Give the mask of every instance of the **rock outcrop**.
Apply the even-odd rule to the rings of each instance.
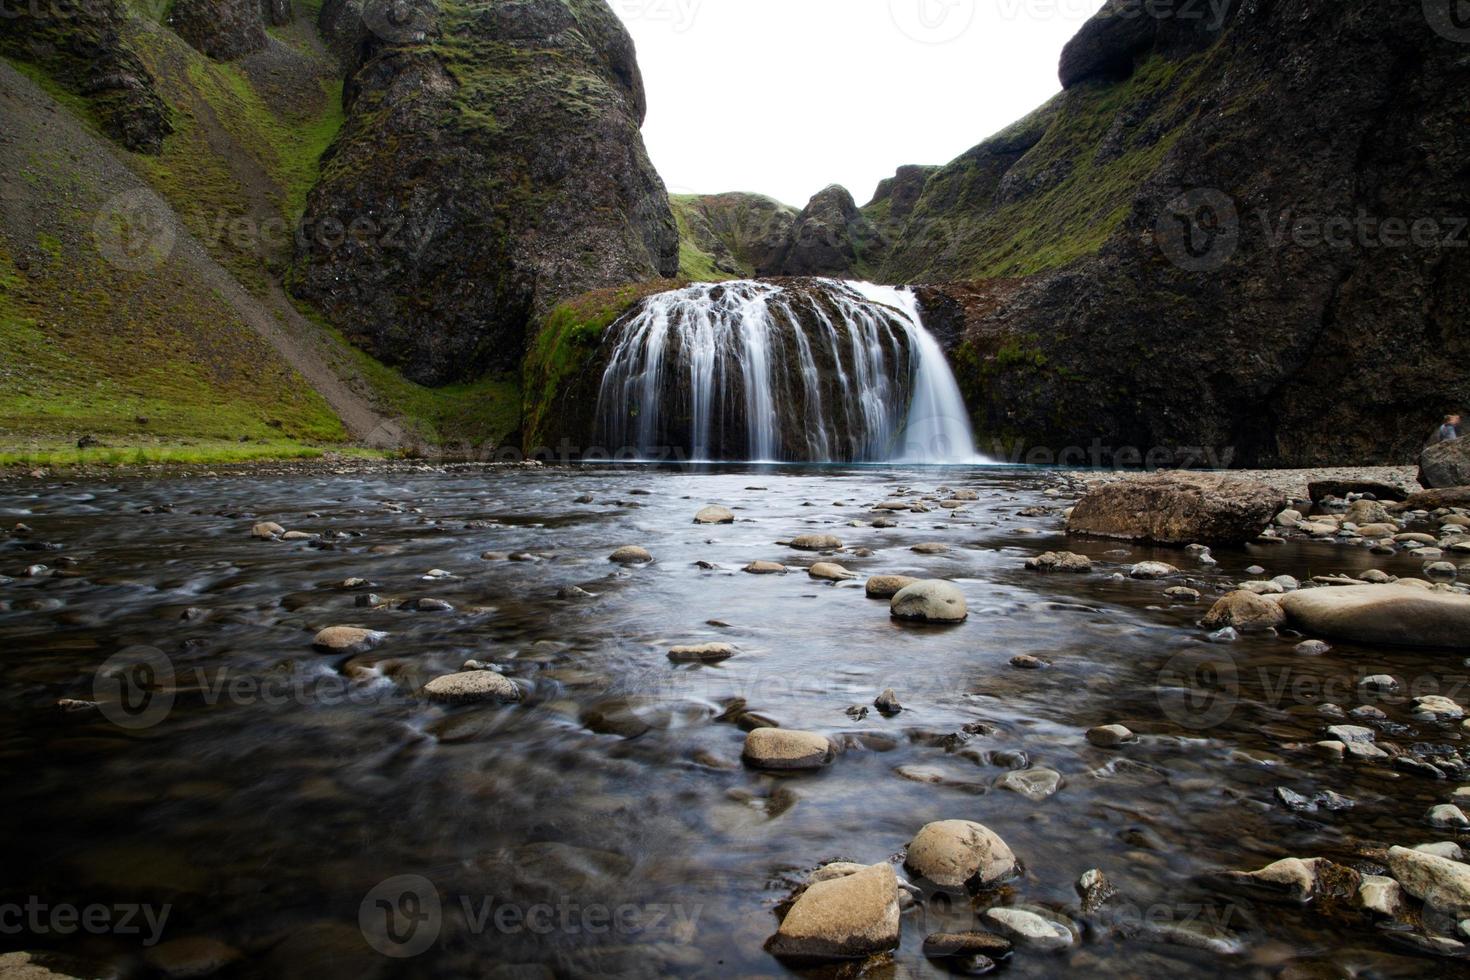
[[[97,0],[80,4],[37,4],[27,7],[23,15],[5,17],[0,36],[0,55],[38,66],[65,89],[86,99],[102,131],[131,151],[154,155],[162,151],[164,139],[173,132],[169,110],[157,90],[155,81],[130,41],[127,7],[121,0]]]
[[[322,162],[322,177],[307,199],[306,225],[345,229],[343,236],[310,236],[298,244],[292,289],[359,345],[419,383],[438,385],[520,365],[527,325],[561,300],[596,288],[675,274],[678,267],[678,236],[665,188],[648,159],[639,131],[647,106],[632,41],[604,0],[506,0],[488,5],[461,6],[418,0],[394,6],[395,16],[382,23],[379,8],[352,0],[330,0],[322,9],[321,25],[339,54],[350,57],[344,129]]]
[[[1006,281],[1002,294],[968,312],[952,352],[984,452],[1045,450],[1054,461],[1068,447],[1095,447],[1099,463],[1129,462],[1157,447],[1170,452],[1209,446],[1221,465],[1304,465],[1391,462],[1413,457],[1436,418],[1470,400],[1470,338],[1457,325],[1470,300],[1470,235],[1459,220],[1470,131],[1455,114],[1470,81],[1464,45],[1436,30],[1420,4],[1231,3],[1222,20],[1204,3],[1195,19],[1149,17],[1134,3],[1113,3],[1083,30],[1062,61],[1066,91],[1035,113],[933,174],[880,275],[901,282]],[[968,301],[975,286],[939,287]]]
[[[169,15],[169,23],[180,37],[201,53],[217,60],[232,61],[264,48],[268,40],[265,28],[267,12],[272,0],[175,0]]]
[[[864,253],[875,237],[850,192],[838,185],[832,185],[815,195],[795,221],[789,242],[779,262],[780,274],[790,276],[824,276],[851,277],[864,266]]]
[[[686,245],[709,257],[710,270],[686,266],[682,271],[696,280],[714,273],[740,277],[781,275],[781,260],[790,244],[792,229],[800,212],[771,198],[755,194],[731,193],[727,194],[675,196],[672,201]]]

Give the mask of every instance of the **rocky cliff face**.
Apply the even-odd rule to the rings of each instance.
[[[197,50],[210,57],[223,61],[235,60],[265,47],[268,39],[265,29],[267,10],[272,0],[175,0],[168,19],[176,33]]]
[[[164,140],[173,130],[168,109],[157,91],[155,82],[126,37],[127,9],[121,0],[97,0],[80,4],[31,4],[6,14],[0,36],[0,54],[38,66],[60,85],[86,100],[101,130],[131,151],[155,155],[162,150]]]
[[[675,197],[673,201],[686,251],[686,263],[680,274],[694,279],[722,276],[751,277],[777,274],[799,212],[770,198],[755,194],[732,193],[715,195],[688,195]]]
[[[639,132],[646,105],[631,40],[604,0],[506,0],[488,5],[449,0],[417,0],[389,8],[357,0],[328,0],[322,11],[323,30],[352,67],[346,92],[347,124],[323,163],[322,180],[309,196],[305,225],[357,233],[309,236],[296,255],[294,292],[313,303],[353,340],[422,384],[441,384],[520,364],[528,322],[565,298],[599,287],[672,275],[678,270],[678,234],[664,187],[649,161]]]
[[[1246,0],[1217,20],[1159,22],[1127,4],[1113,3],[1066,49],[1063,95],[1027,119],[932,176],[883,272],[896,281],[976,281],[978,285],[941,288],[930,304],[958,339],[953,352],[983,439],[1018,450],[1102,446],[1102,461],[1133,461],[1150,450],[1208,446],[1242,464],[1302,465],[1411,459],[1439,414],[1470,401],[1470,340],[1462,328],[1470,293],[1470,238],[1465,227],[1465,187],[1470,186],[1469,37],[1433,21],[1423,4]]]

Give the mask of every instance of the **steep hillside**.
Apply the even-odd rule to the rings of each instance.
[[[642,82],[628,35],[604,0],[506,0],[490,5],[459,0],[416,0],[387,24],[355,0],[328,0],[322,15],[337,51],[351,52],[345,126],[323,161],[322,177],[307,201],[306,224],[360,229],[339,245],[310,238],[297,244],[292,292],[314,304],[351,339],[421,384],[444,384],[518,366],[525,351],[527,324],[563,299],[598,287],[674,274],[678,268],[678,233],[663,184],[648,160],[639,131],[646,109]]]
[[[715,195],[677,195],[671,198],[678,224],[681,250],[679,277],[695,281],[717,281],[722,279],[776,274],[799,212],[770,198],[754,194],[730,193]]]
[[[1470,338],[1462,328],[1470,283],[1470,253],[1462,216],[1470,172],[1470,50],[1433,28],[1420,3],[1318,2],[1239,3],[1223,24],[1179,25],[1119,15],[1131,5],[1114,3],[1063,55],[1065,92],[1043,109],[932,177],[884,271],[894,280],[935,282],[1024,277],[977,305],[969,288],[953,290],[965,314],[955,355],[979,429],[1009,452],[1101,444],[1101,459],[1206,446],[1240,464],[1302,465],[1411,459],[1434,417],[1470,399]]]

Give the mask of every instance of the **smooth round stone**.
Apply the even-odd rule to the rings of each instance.
[[[767,561],[754,561],[743,569],[745,573],[757,575],[786,575],[790,570],[784,565],[779,563]]]
[[[414,601],[413,605],[413,609],[419,612],[450,612],[454,611],[453,605],[447,601],[433,598],[422,598]]]
[[[774,728],[757,728],[747,734],[742,755],[743,761],[754,767],[772,770],[810,770],[822,768],[831,761],[835,753],[832,743],[825,737],[816,733]]]
[[[712,505],[704,508],[697,512],[694,519],[694,523],[702,525],[717,525],[734,524],[735,516],[732,511],[722,506]]]
[[[264,522],[255,525],[252,529],[251,536],[259,540],[271,540],[283,536],[287,530],[279,524],[272,522]]]
[[[987,827],[974,822],[962,820],[936,821],[924,826],[909,844],[904,865],[912,873],[941,888],[952,891],[970,890],[974,891],[994,885],[1014,874],[1016,870],[1016,856],[1002,839]]]
[[[367,652],[379,645],[389,634],[355,627],[340,626],[323,629],[314,638],[313,647],[325,652],[351,654]]]
[[[946,544],[932,542],[930,543],[923,543],[912,547],[910,550],[917,554],[926,555],[937,555],[946,554],[950,549]]]
[[[987,924],[1020,947],[1044,951],[1056,951],[1070,947],[1076,938],[1072,930],[1062,923],[1036,912],[1018,908],[993,908],[986,911],[984,919]]]
[[[890,604],[891,616],[896,619],[907,621],[938,623],[962,623],[968,616],[966,599],[960,589],[951,583],[938,580],[918,581],[904,588],[893,597]]]
[[[1173,566],[1165,563],[1152,561],[1136,564],[1130,569],[1129,576],[1136,579],[1153,580],[1167,578],[1179,574],[1179,570]]]
[[[868,598],[886,600],[891,599],[905,588],[921,580],[912,577],[892,575],[881,575],[870,577],[866,582],[866,594]]]
[[[640,546],[625,546],[615,551],[609,558],[611,562],[625,565],[642,564],[650,562],[654,559],[650,552]]]
[[[436,678],[425,686],[424,691],[430,699],[438,702],[455,704],[485,702],[511,703],[521,700],[521,690],[511,681],[502,675],[491,671],[473,671]]]
[[[676,646],[669,651],[668,658],[674,662],[687,663],[714,663],[726,660],[736,655],[737,651],[733,644],[716,642],[707,644]]]
[[[1173,587],[1165,590],[1165,596],[1176,601],[1185,602],[1195,602],[1200,600],[1202,596],[1200,592],[1194,589],[1180,586],[1181,587]]]
[[[819,534],[803,534],[793,539],[789,544],[793,549],[807,551],[833,551],[842,549],[842,542],[834,536]]]
[[[1375,675],[1364,678],[1359,685],[1360,689],[1367,692],[1387,694],[1396,693],[1399,689],[1399,685],[1396,679],[1389,675]]]
[[[1124,726],[1115,724],[1096,727],[1086,732],[1086,739],[1092,745],[1103,748],[1114,748],[1135,741],[1137,736],[1130,730]]]
[[[1440,829],[1461,829],[1470,828],[1470,819],[1456,806],[1452,804],[1442,804],[1429,809],[1426,819],[1431,826]]]
[[[1029,655],[1019,655],[1008,661],[1012,667],[1025,670],[1040,670],[1044,669],[1048,666],[1046,662],[1036,657]]]
[[[839,564],[822,562],[814,564],[809,570],[809,576],[813,579],[836,582],[852,580],[858,578],[857,574],[850,571]]]
[[[1321,656],[1331,652],[1332,648],[1330,644],[1319,640],[1309,640],[1298,644],[1295,648],[1295,652],[1300,655],[1307,656]]]

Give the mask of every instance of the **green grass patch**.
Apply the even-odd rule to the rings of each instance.
[[[138,443],[77,449],[73,446],[39,445],[33,448],[0,450],[0,467],[38,467],[52,469],[97,466],[159,465],[220,465],[322,458],[327,452],[323,448],[293,443],[254,443],[202,442],[191,444],[160,444]]]

